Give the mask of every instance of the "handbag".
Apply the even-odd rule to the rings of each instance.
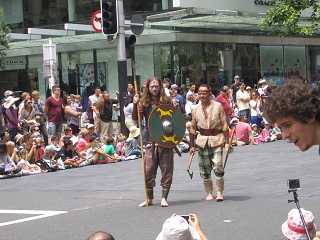
[[[261,111],[260,108],[256,108],[257,116],[259,119],[263,119],[263,116]]]

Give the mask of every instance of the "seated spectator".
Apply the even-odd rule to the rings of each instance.
[[[288,220],[283,223],[281,228],[282,232],[287,239],[294,240],[298,240],[303,239],[307,240],[308,238],[302,222],[300,214],[298,209],[292,209],[288,214]],[[315,240],[319,240],[319,239],[316,235],[316,227],[314,223],[314,217],[313,213],[302,208],[301,207],[301,211],[307,227],[311,239]]]
[[[74,136],[72,133],[72,128],[68,126],[67,125],[64,129],[64,137],[63,135],[60,139],[60,146],[62,147],[64,144],[64,140],[65,138],[69,139]]]
[[[22,168],[21,172],[23,176],[37,174],[42,172],[39,166],[38,166],[34,164],[31,165],[27,160],[27,150],[23,149],[22,148],[19,152],[19,157],[20,159],[18,163]]]
[[[260,137],[259,129],[257,124],[252,124],[252,134],[255,142],[258,144],[261,142]]]
[[[73,149],[73,143],[70,139],[64,142],[64,145],[61,149],[59,153],[60,155],[61,160],[62,160],[64,165],[66,166],[70,165],[73,167],[79,167],[79,166],[83,161],[83,159],[79,159],[78,157],[74,156]]]
[[[31,134],[38,133],[41,135],[39,126],[36,126],[34,125],[30,127],[30,132]]]
[[[271,131],[270,124],[267,122],[265,122],[264,125],[265,128],[262,130],[260,135],[261,137],[261,141],[264,142],[271,142],[276,140],[277,138],[276,136],[272,136]]]
[[[9,139],[9,133],[5,130],[4,130],[0,132],[0,136],[1,142],[6,143]]]
[[[45,152],[45,143],[44,138],[40,137],[37,137],[34,141],[36,145],[36,147],[34,149],[34,156],[36,162],[38,160],[41,159]]]
[[[118,156],[115,155],[116,152],[114,147],[115,143],[115,141],[113,137],[107,137],[106,135],[105,140],[105,146],[103,148],[107,155],[108,154],[112,160],[116,162],[118,161],[122,161],[122,158]],[[101,160],[101,157],[100,158]]]
[[[162,227],[162,230],[157,237],[156,240],[173,240],[171,239],[180,240],[207,240],[207,238],[202,231],[198,217],[194,214],[189,214],[189,219],[187,220],[175,214],[172,215],[172,216],[165,221]]]
[[[22,138],[20,147],[21,147],[27,150],[28,153],[27,157],[27,161],[28,159],[29,163],[33,164],[35,163],[35,159],[34,152],[36,145],[33,141],[33,137],[31,133],[26,133]]]
[[[245,144],[244,142],[240,141],[239,142],[236,136],[236,125],[235,123],[231,123],[229,126],[229,138],[232,146],[244,146]]]
[[[99,232],[96,232],[90,236],[87,240],[115,240],[113,236],[111,234],[101,231],[97,231]]]
[[[22,140],[24,135],[23,135],[19,133],[14,137],[14,141],[15,143],[17,148],[20,148],[18,147],[22,144]]]
[[[86,129],[82,129],[79,133],[78,139],[77,148],[81,155],[85,158],[86,154],[86,149],[87,145],[89,142],[90,134],[89,136],[89,131]]]
[[[14,143],[15,142],[9,141],[6,143],[7,147],[7,152],[13,162],[14,161],[17,165],[20,159],[18,155],[18,151],[19,152]]]
[[[89,144],[87,144],[86,149],[86,160],[88,164],[95,164],[99,162],[100,158],[101,155],[105,161],[100,161],[100,163],[106,163],[117,162],[114,160],[107,154],[105,152],[102,148],[99,147],[99,143],[94,136],[91,136],[89,140]]]
[[[186,124],[186,128],[184,137],[180,143],[179,142],[179,147],[180,151],[184,153],[189,151],[190,145],[190,140],[189,131],[191,124],[191,122],[187,122]]]
[[[7,148],[6,143],[0,143],[0,178],[20,177],[23,175],[20,173],[22,169],[22,167],[18,165],[18,166],[13,162],[7,152]]]
[[[51,139],[51,144],[54,148],[56,152],[59,152],[61,148],[59,142],[59,137],[55,136],[52,136]]]
[[[45,147],[45,153],[42,157],[42,161],[43,159],[50,167],[51,171],[54,171],[59,169],[64,170],[65,168],[63,163],[60,159],[60,161],[58,161],[58,155],[55,147],[52,144]]]
[[[129,156],[133,156],[140,157],[141,155],[140,147],[138,143],[138,139],[140,134],[139,128],[132,126],[130,129],[129,137],[128,138],[125,143],[125,155],[127,159]]]
[[[283,138],[282,133],[280,129],[277,124],[278,123],[274,123],[272,130],[272,136],[275,136],[277,140],[282,140]]]
[[[254,139],[252,134],[252,130],[250,126],[247,122],[247,117],[244,115],[240,115],[239,120],[240,120],[236,125],[236,131],[235,129],[237,139],[239,143],[239,141],[244,142],[245,145],[247,145],[251,142],[255,145]]]
[[[185,118],[189,120],[191,120],[192,116],[191,112],[192,112],[193,109],[196,105],[197,104],[193,93],[192,93],[188,95],[188,99],[186,100],[188,100],[185,106]]]
[[[116,154],[116,155],[122,157],[120,158],[125,159],[125,148],[126,136],[124,136],[124,135],[120,133],[118,136],[118,143],[117,143],[115,148]]]
[[[94,130],[94,125],[92,124],[88,124],[86,128],[89,132],[89,135],[92,136],[96,137],[96,139],[99,139],[100,138],[99,134],[97,134]]]

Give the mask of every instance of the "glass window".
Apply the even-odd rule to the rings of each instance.
[[[285,75],[285,79],[290,79],[299,78],[303,80],[307,79],[306,78],[306,59],[305,46],[284,46],[284,57]]]
[[[283,84],[284,78],[284,69],[283,50],[283,46],[265,46],[261,45],[260,48],[261,64],[261,76],[265,77],[267,79],[272,79],[272,83],[268,82],[273,86],[278,86]]]
[[[307,50],[308,55],[307,58],[309,60],[307,66],[309,66],[307,77],[310,77],[311,82],[314,83],[320,79],[320,47],[314,46],[308,46],[307,48],[308,52]]]

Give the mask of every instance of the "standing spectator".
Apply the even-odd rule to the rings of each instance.
[[[250,107],[249,103],[250,99],[250,96],[246,90],[245,92],[245,89],[246,85],[242,82],[240,84],[240,88],[237,92],[236,94],[237,104],[239,111],[239,115],[245,115],[247,120],[247,124],[251,122],[250,111]]]
[[[6,98],[6,102],[3,105],[6,110],[5,111],[7,118],[8,124],[9,140],[15,142],[15,137],[17,134],[21,129],[21,127],[18,118],[18,110],[15,106],[14,103],[19,100],[19,98],[15,98],[11,96],[10,96]]]
[[[266,84],[266,80],[263,78],[259,80],[258,83],[258,92],[260,95],[261,96],[265,96],[267,91],[268,85]]]
[[[134,88],[132,83],[128,83],[127,88],[127,96],[130,95],[134,95]]]
[[[48,136],[46,126],[47,116],[44,112],[44,104],[40,99],[40,93],[37,91],[33,91],[32,94],[32,106],[35,112],[35,116],[39,116],[41,118],[40,120],[40,124],[39,126],[40,132],[44,138],[45,144],[47,147],[48,143]]]
[[[180,93],[180,88],[176,87],[178,88],[176,88],[172,90],[175,104],[173,105],[178,108],[178,109],[183,115],[185,112],[185,100]]]
[[[254,140],[254,138],[252,134],[252,130],[250,126],[247,122],[247,117],[244,115],[240,115],[239,120],[241,120],[237,123],[236,128],[236,136],[238,141],[244,142],[245,145],[247,145],[251,142],[250,141],[254,144],[256,144]]]
[[[185,113],[187,117],[188,120],[191,120],[192,116],[192,111],[193,109],[196,105],[197,104],[195,98],[194,99],[194,94],[189,94],[188,97],[188,101],[185,106]]]
[[[55,85],[52,88],[53,95],[48,98],[47,99],[45,103],[44,111],[48,116],[48,121],[49,135],[52,136],[56,135],[59,139],[61,136],[62,128],[63,124],[62,113],[62,108],[63,100],[64,99],[60,98],[60,94],[61,90],[59,86]]]
[[[31,99],[29,98],[31,98],[29,93],[27,92],[23,92],[21,95],[22,100],[20,104],[19,105],[18,115],[20,115],[25,106],[25,103]]]
[[[76,106],[71,104],[71,97],[66,95],[63,99],[63,104],[64,108],[65,116],[67,120],[67,124],[72,130],[72,134],[75,136],[77,136],[79,132],[79,117],[83,114],[80,112],[78,112]]]
[[[125,118],[125,124],[129,131],[131,126],[137,126],[137,124],[133,123],[132,117],[133,105],[133,97],[132,95],[128,95],[125,100],[124,108],[123,110]]]
[[[99,98],[98,102],[96,104],[96,112],[99,118],[100,118],[101,136],[102,137],[109,136],[113,136],[114,132],[112,121],[112,117],[113,105],[114,104],[119,102],[119,93],[118,91],[116,92],[117,96],[117,100],[115,99],[110,99],[110,94],[106,91],[102,93],[102,94]]]
[[[174,156],[172,148],[166,148],[159,146],[151,146],[146,147],[145,163],[146,177],[147,200],[140,204],[139,207],[144,207],[153,204],[153,189],[156,182],[155,182],[158,166],[161,170],[161,180],[162,192],[161,207],[168,207],[167,198],[171,187],[173,176],[173,172],[174,162],[173,160]],[[141,112],[141,116],[145,116],[146,126],[148,126],[148,119],[151,112],[157,105],[164,104],[169,104],[170,102],[165,93],[163,87],[162,83],[160,79],[156,77],[150,77],[147,82],[145,90],[143,92],[141,104],[142,107]],[[138,105],[140,101],[140,96],[137,92],[133,99],[134,103],[133,116],[133,120],[137,121],[138,119],[137,113]],[[151,137],[148,133],[146,141],[151,143]]]
[[[29,99],[25,101],[24,106],[22,110],[19,115],[19,118],[20,124],[22,127],[22,133],[25,134],[29,132],[31,126],[32,126],[36,124],[35,119],[35,112],[32,106],[32,101]]]
[[[168,78],[164,78],[163,80],[163,84],[162,82],[164,90],[167,97],[170,97],[170,92],[169,88],[170,90],[171,80]]]
[[[193,94],[192,95],[195,93],[196,86],[195,83],[191,82],[190,81],[189,87],[190,85],[189,90],[186,94],[186,102],[187,104],[189,100],[188,99],[189,95]]]
[[[257,91],[253,91],[251,96],[252,96],[250,101],[249,102],[251,114],[251,123],[257,125],[260,130],[261,126],[261,119],[259,115],[258,117],[258,113],[261,114],[261,108],[260,110],[261,104],[260,97]]]
[[[100,119],[97,114],[95,106],[98,100],[100,95],[101,95],[101,88],[99,87],[95,87],[94,94],[93,93],[90,97],[89,95],[89,108],[90,108],[88,113],[88,117],[91,124],[94,124],[95,128],[95,132],[98,134],[100,134],[101,131],[100,126]]]
[[[239,89],[240,85],[240,76],[238,75],[237,74],[234,78],[234,85],[233,83],[230,87],[230,94],[231,92],[230,98],[231,96],[236,104],[236,94]]]
[[[226,119],[227,123],[229,123],[231,119],[232,110],[230,104],[230,102],[228,98],[228,93],[229,89],[228,86],[224,86],[220,89],[220,93],[215,100],[216,102],[220,102],[226,115]]]

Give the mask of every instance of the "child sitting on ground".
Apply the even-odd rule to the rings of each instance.
[[[252,134],[254,138],[255,143],[257,144],[261,143],[259,131],[259,129],[257,125],[258,124],[252,124]]]
[[[276,136],[272,136],[271,134],[271,130],[270,125],[269,123],[265,122],[264,126],[266,127],[262,130],[260,136],[261,134],[261,141],[264,142],[271,142],[276,140],[277,138]]]
[[[31,165],[28,161],[27,159],[27,155],[28,153],[26,149],[21,149],[19,152],[19,157],[20,159],[18,163],[22,168],[21,172],[23,176],[27,175],[31,175],[40,173],[42,172],[39,166],[38,166],[34,164]]]
[[[120,156],[115,155],[116,152],[114,147],[115,143],[115,141],[113,137],[105,137],[105,139],[104,140],[105,144],[103,148],[107,155],[108,154],[111,158],[112,160],[117,161],[122,161],[122,157]]]
[[[89,142],[86,147],[86,160],[88,164],[105,163],[111,162],[110,163],[116,162],[117,161],[113,159],[107,154],[105,152],[102,148],[99,147],[99,143],[97,139],[93,136],[90,136]],[[104,159],[104,161],[100,161],[100,157],[101,155]]]

